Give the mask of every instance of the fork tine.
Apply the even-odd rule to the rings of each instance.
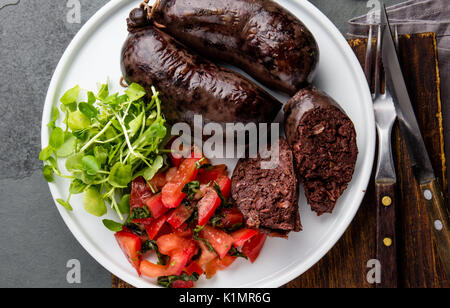
[[[373,38],[373,25],[369,25],[369,29],[366,54],[365,63],[365,72],[369,87],[371,87],[372,81],[372,70],[373,62],[372,64],[373,54],[373,48],[372,44]]]
[[[377,30],[378,33],[377,38],[377,49],[376,53],[375,72],[375,79],[374,92],[375,96],[379,95],[381,91],[381,60],[382,54],[381,50],[382,46],[382,40],[383,30],[381,26],[382,25],[378,25]]]

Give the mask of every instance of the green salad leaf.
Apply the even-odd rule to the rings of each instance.
[[[165,162],[163,148],[167,133],[166,122],[161,110],[161,101],[155,88],[149,93],[140,85],[133,83],[126,89],[124,94],[110,93],[110,87],[106,83],[98,85],[98,91],[86,91],[77,86],[69,90],[61,97],[59,106],[53,107],[49,126],[50,131],[49,144],[39,154],[39,159],[44,162],[43,177],[49,182],[53,182],[56,175],[71,180],[67,201],[58,198],[57,202],[71,212],[70,199],[72,195],[82,194],[83,205],[86,211],[93,215],[100,217],[106,214],[108,203],[123,222],[124,216],[130,213],[130,189],[132,180],[141,175],[149,182],[164,166]],[[119,223],[104,219],[103,224],[112,231],[119,230]],[[63,174],[58,165],[58,159],[65,159],[65,168],[68,174]],[[144,210],[132,214],[137,217],[147,217],[152,216]],[[56,125],[61,115],[63,128]]]

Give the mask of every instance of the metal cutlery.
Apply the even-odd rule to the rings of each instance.
[[[365,71],[370,86],[374,82],[374,88],[372,92],[378,139],[378,159],[375,178],[375,186],[377,213],[377,245],[376,256],[381,264],[381,283],[377,285],[378,287],[391,288],[396,288],[398,284],[397,268],[396,235],[396,177],[391,145],[391,137],[392,129],[397,117],[393,99],[387,87],[382,93],[382,82],[384,78],[382,67],[382,48],[384,28],[382,25],[375,26],[371,25],[369,29],[366,57]],[[377,31],[376,50],[373,47],[374,27]],[[373,68],[375,71],[374,80],[372,80],[372,76]]]
[[[398,58],[396,49],[384,4],[382,4],[381,15],[381,24],[384,29],[384,34],[382,48],[382,57],[386,74],[386,84],[392,94],[401,132],[403,134],[412,164],[412,171],[420,187],[420,191],[424,200],[431,225],[433,229],[433,234],[440,259],[448,279],[450,279],[450,219],[448,208],[444,202],[442,191],[434,172],[409,96]]]

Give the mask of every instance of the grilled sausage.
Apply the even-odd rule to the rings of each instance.
[[[270,150],[272,155],[277,155],[279,159],[278,167],[271,169],[262,169],[261,163],[263,161],[261,157],[240,159],[233,173],[231,186],[232,196],[238,208],[244,216],[247,227],[253,228],[257,228],[270,235],[277,235],[282,236],[287,234],[292,231],[298,232],[302,229],[300,221],[298,198],[299,187],[294,169],[294,163],[293,154],[288,144],[284,138],[280,138],[279,143],[278,151],[273,148]]]
[[[202,115],[205,123],[213,122],[225,125],[225,123],[271,123],[283,105],[268,93],[246,78],[230,70],[223,68],[195,54],[185,46],[167,34],[158,29],[145,18],[145,12],[141,9],[134,9],[130,15],[131,17],[128,21],[129,35],[123,47],[121,57],[121,65],[124,78],[128,83],[133,82],[138,83],[148,90],[153,86],[157,87],[163,101],[162,108],[169,123],[186,122],[193,126],[194,115]]]
[[[312,208],[319,215],[332,212],[338,199],[344,192],[352,178],[358,154],[356,139],[356,133],[353,123],[332,98],[314,88],[309,87],[298,92],[285,106],[285,130],[288,142],[292,147],[296,163],[297,174],[305,189],[307,199]]]
[[[313,36],[306,26],[292,14],[275,2],[268,0],[158,0],[152,8],[152,16],[157,23],[163,25],[165,31],[196,51],[211,59],[224,61],[236,65],[266,86],[286,93],[292,96],[307,83],[311,81],[319,58],[318,46]]]

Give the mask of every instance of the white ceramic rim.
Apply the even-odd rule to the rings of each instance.
[[[61,79],[67,71],[75,52],[100,23],[119,7],[125,4],[125,0],[111,0],[91,17],[75,36],[65,51],[57,66],[52,78],[47,94],[44,107],[41,129],[41,142],[43,149],[49,141],[49,131],[47,125],[49,121],[52,107],[59,89]],[[282,273],[278,272],[271,275],[269,282],[266,276],[265,282],[255,282],[259,288],[277,288],[289,282],[303,274],[322,258],[338,241],[350,225],[360,206],[357,206],[347,213],[336,227],[336,231],[330,239],[300,264],[285,266],[293,268]],[[68,228],[86,251],[107,270],[126,282],[136,287],[148,287],[147,282],[136,276],[130,275],[125,271],[117,267],[107,259],[97,247],[86,238],[71,219],[67,211],[58,205],[55,199],[62,198],[53,183],[49,183],[49,187],[56,206]],[[332,22],[318,9],[307,0],[301,3],[310,10],[324,27],[333,30],[333,38],[345,54],[361,88],[366,94],[366,100],[371,101],[370,91],[359,62],[350,46],[344,37]],[[376,140],[375,122],[373,110],[369,109],[366,115],[369,120],[366,126],[374,128],[368,130],[367,153],[361,165],[361,171],[362,183],[359,188],[364,192],[367,188],[370,178],[374,161]],[[365,194],[361,194],[354,200],[360,205]],[[255,287],[253,284],[243,287]],[[296,2],[300,0],[291,0]]]

